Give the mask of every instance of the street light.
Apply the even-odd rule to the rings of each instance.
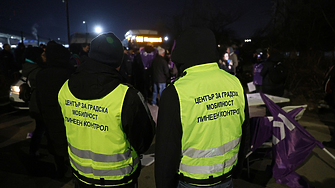
[[[102,28],[100,26],[96,26],[98,27],[95,27],[95,32],[99,34],[100,33],[102,32]]]

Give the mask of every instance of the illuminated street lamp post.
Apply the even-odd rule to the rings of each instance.
[[[86,22],[87,21],[83,21],[83,25],[84,23],[86,27],[86,34],[85,32],[86,38],[85,42],[87,45],[88,35],[88,26]]]
[[[69,21],[69,15],[68,4],[68,0],[62,0],[63,4],[65,1],[66,6],[66,10],[67,22],[67,30],[68,40],[68,44],[70,44],[70,36]]]

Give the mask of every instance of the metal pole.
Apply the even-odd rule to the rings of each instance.
[[[23,32],[21,30],[21,41],[23,45],[24,43]]]
[[[335,156],[330,153],[326,148],[321,149],[324,151],[331,157],[335,160]]]
[[[86,28],[86,42],[85,42],[87,45],[88,35],[88,27],[87,22],[85,22]]]
[[[68,44],[70,44],[70,34],[69,19],[69,15],[68,4],[68,0],[64,0],[62,1],[64,2],[65,1],[66,6],[66,10],[67,22],[67,30],[68,40]]]

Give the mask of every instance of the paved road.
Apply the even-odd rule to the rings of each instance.
[[[61,179],[55,178],[55,170],[52,161],[52,156],[47,152],[45,139],[42,143],[40,153],[43,155],[39,162],[33,163],[28,159],[28,154],[30,139],[26,138],[28,133],[34,130],[34,122],[28,115],[27,111],[17,111],[9,110],[9,106],[1,106],[0,111],[0,187],[11,188],[19,188],[23,187],[34,188],[68,188],[73,187],[70,171],[66,177]],[[296,171],[311,183],[310,184],[318,188],[330,188],[335,187],[335,161],[323,151],[316,147],[305,162]],[[250,173],[248,174],[247,168],[245,168],[240,179],[234,179],[234,187],[249,188],[258,188],[262,187],[275,188],[287,188],[288,186],[275,183],[275,180],[267,173],[266,168],[271,162],[270,156],[266,154],[266,150],[260,149],[258,152],[250,156]],[[306,111],[299,123],[309,131],[317,140],[324,141],[330,140],[330,130],[334,130],[335,120],[332,114],[328,112],[319,113]],[[143,167],[141,175],[139,179],[139,188],[154,188],[154,163],[149,166]],[[155,120],[157,114],[158,108],[149,105],[152,114]],[[155,143],[154,141],[146,154],[150,154],[154,153]],[[327,148],[331,153],[335,154],[335,149]]]

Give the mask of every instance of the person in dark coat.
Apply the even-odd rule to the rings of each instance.
[[[66,164],[68,159],[67,144],[66,135],[63,117],[61,111],[58,101],[58,92],[66,80],[70,78],[71,74],[74,72],[74,68],[70,62],[70,52],[64,47],[60,44],[54,43],[49,43],[46,48],[46,55],[47,67],[36,74],[36,78],[37,90],[36,88],[37,98],[37,103],[41,113],[44,122],[46,126],[46,133],[49,138],[49,144],[48,142],[49,151],[54,157],[56,167],[57,177],[63,177],[66,170]]]
[[[276,83],[272,80],[271,75],[272,73],[272,77],[275,73],[274,66],[283,61],[283,57],[279,51],[275,49],[268,49],[268,57],[264,63],[263,62],[263,67],[260,73],[260,74],[263,78],[262,83],[262,91],[263,93],[281,97],[284,95],[285,84],[285,80],[283,80],[278,83]]]
[[[86,43],[81,45],[82,47],[82,48],[79,54],[79,55],[81,59],[82,63],[86,61],[85,60],[88,58],[88,54],[90,49],[90,45]]]
[[[257,54],[256,55],[257,59],[255,61],[253,67],[253,84],[255,85],[256,89],[255,93],[256,92],[259,92],[263,90],[261,90],[263,78],[262,77],[260,74],[261,71],[263,67],[264,55],[260,53],[259,53]]]
[[[35,120],[36,125],[32,135],[29,155],[34,158],[40,157],[38,152],[40,144],[46,128],[44,123],[39,109],[37,104],[36,87],[36,82],[37,84],[36,77],[37,73],[47,66],[43,58],[42,58],[45,54],[42,48],[36,47],[30,47],[25,50],[25,62],[22,66],[22,76],[27,78],[32,91],[29,103],[29,113],[31,117]]]
[[[76,71],[67,82],[69,90],[74,97],[80,100],[84,100],[88,102],[106,98],[109,95],[125,84],[121,83],[123,79],[119,72],[123,56],[123,50],[121,42],[113,33],[104,33],[93,39],[90,45],[91,48],[87,60],[82,65],[78,67]],[[137,90],[131,86],[129,86],[124,96],[119,99],[123,102],[119,121],[121,121],[122,130],[125,135],[125,140],[126,138],[139,156],[144,153],[151,145],[155,132],[155,123],[153,120],[147,105],[144,101],[142,94]],[[131,183],[116,186],[127,188],[136,186],[138,177],[141,169],[140,164],[134,173]],[[75,179],[76,187],[95,187],[92,182],[84,183],[78,179],[84,177],[79,177]],[[96,138],[87,138],[78,136],[75,139],[88,139],[93,142]],[[111,147],[101,143],[101,147]],[[107,137],[103,137],[99,140],[110,139]],[[117,125],[112,125],[107,123],[106,125],[112,127]],[[72,173],[78,173],[74,168]],[[61,99],[61,93],[57,98]],[[71,134],[69,131],[67,135]]]
[[[144,87],[144,68],[139,51],[136,51],[134,55],[134,58],[132,64],[132,70],[133,86],[138,90],[142,91]]]
[[[80,65],[82,61],[79,55],[81,50],[81,45],[76,43],[72,43],[74,44],[70,44],[69,49],[71,54],[70,59],[70,63],[76,68]]]
[[[126,48],[124,48],[123,61],[122,63],[119,71],[120,73],[124,78],[125,82],[132,85],[133,84],[132,81],[132,61],[129,56]]]
[[[21,70],[22,68],[22,64],[24,63],[24,59],[23,55],[25,50],[25,46],[24,43],[19,43],[17,47],[15,48],[14,52],[16,67],[17,71]]]
[[[153,90],[152,101],[152,105],[157,105],[157,96],[158,92],[160,97],[162,95],[162,91],[166,88],[166,84],[169,78],[169,69],[168,64],[165,58],[164,59],[165,53],[165,49],[161,48],[159,48],[158,51],[158,55],[153,59],[152,66],[152,72]]]
[[[135,62],[137,63],[137,68],[139,68],[139,70],[135,70],[139,80],[137,80],[138,85],[137,83],[138,88],[143,95],[146,101],[149,102],[149,98],[151,97],[152,91],[151,93],[152,81],[152,67],[151,67],[153,59],[155,58],[157,54],[157,50],[151,45],[153,44],[148,44],[148,45],[142,48],[140,48],[138,56],[136,59],[139,62]]]
[[[13,81],[14,81],[14,77],[13,75],[15,68],[15,59],[13,54],[11,51],[11,47],[9,44],[5,44],[3,45],[3,49],[0,53],[0,75],[2,75],[3,85],[8,88]]]
[[[200,163],[194,166],[181,163],[183,159],[197,159],[198,155],[202,155],[199,160],[212,160],[208,157],[218,155],[223,162],[222,150],[227,152],[231,149],[224,145],[217,148],[207,149],[201,150],[191,146],[204,144],[209,145],[220,140],[227,139],[222,135],[236,134],[233,130],[235,126],[241,134],[240,139],[239,148],[236,152],[237,162],[232,168],[232,170],[213,179],[216,184],[212,187],[228,187],[227,184],[232,183],[230,172],[235,179],[242,172],[243,162],[250,147],[249,142],[250,138],[248,102],[242,86],[238,79],[234,76],[220,69],[216,62],[218,59],[216,49],[215,35],[209,29],[192,27],[185,30],[179,37],[176,42],[176,46],[172,52],[171,59],[177,66],[180,71],[180,77],[172,84],[166,87],[161,96],[157,122],[157,129],[155,153],[155,180],[157,188],[198,187],[185,183],[186,177],[182,175],[181,166],[188,167],[199,174],[205,173],[208,171],[214,172],[216,170],[221,171],[221,167],[213,167],[218,169],[212,169],[206,165],[199,171]],[[239,92],[237,97],[228,99],[234,101],[234,108],[239,108],[240,112],[232,123],[226,122],[229,117],[221,119],[208,117],[208,121],[202,125],[193,117],[199,115],[199,112],[210,113],[216,113],[219,109],[209,111],[204,105],[226,100],[223,95],[215,99],[214,94],[212,99],[204,99],[200,103],[195,100],[197,96],[204,96],[205,93],[212,92],[215,88],[218,91],[226,91],[235,90],[231,88],[238,88]],[[203,133],[208,131],[212,133],[216,132],[222,136],[215,137],[211,140],[207,140],[202,137]],[[191,148],[182,148],[185,142],[189,143]],[[230,109],[226,106],[221,108],[221,112]],[[193,90],[189,91],[184,87],[193,88]],[[187,126],[190,132],[185,131]],[[192,141],[187,139],[193,136]],[[200,73],[204,78],[198,77]],[[219,80],[224,77],[227,80]],[[212,77],[211,72],[216,74]],[[190,95],[190,92],[197,92]],[[200,84],[191,85],[198,82]],[[198,137],[192,135],[202,135]],[[184,153],[189,151],[189,155]],[[203,182],[200,178],[198,182]],[[186,103],[189,105],[181,106]],[[220,79],[215,77],[219,75]],[[189,116],[193,116],[191,120]],[[203,119],[207,119],[206,115]],[[175,85],[179,83],[178,87]]]

